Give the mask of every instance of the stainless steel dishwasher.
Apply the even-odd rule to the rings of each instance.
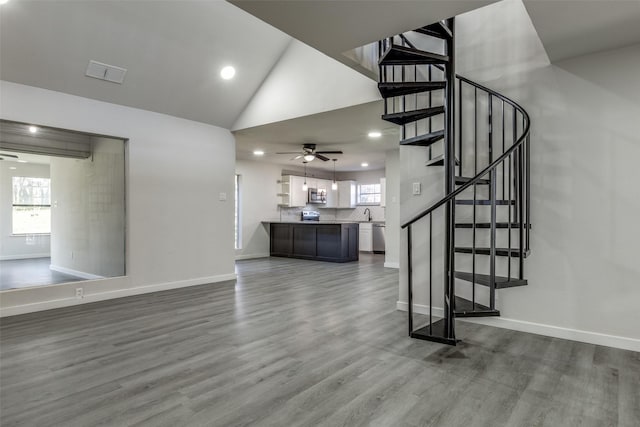
[[[373,253],[380,254],[385,254],[385,224],[377,224],[373,223],[372,226],[372,239]]]

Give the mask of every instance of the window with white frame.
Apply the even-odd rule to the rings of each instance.
[[[381,201],[381,188],[380,184],[359,184],[357,187],[357,205],[379,205]]]
[[[47,234],[51,232],[51,187],[49,178],[23,177],[18,177],[14,176],[12,179],[12,234],[16,235],[25,234]]]

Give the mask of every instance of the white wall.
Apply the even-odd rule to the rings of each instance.
[[[86,159],[74,159],[59,157],[51,157],[52,207],[51,260],[51,269],[86,278],[121,276],[125,274],[125,149],[123,140],[105,138],[92,138],[92,156]]]
[[[236,251],[236,259],[243,259],[263,257],[269,257],[269,235],[268,226],[261,223],[265,220],[279,218],[278,201],[277,194],[281,192],[281,188],[277,181],[281,178],[281,167],[277,165],[258,161],[240,160],[236,162],[236,174],[240,174],[240,186],[241,248]]]
[[[385,230],[385,267],[399,268],[400,256],[400,168],[399,149],[387,150],[385,164],[386,188],[386,207],[384,208],[386,225]]]
[[[12,236],[12,177],[17,176],[25,176],[43,178],[50,178],[49,165],[43,164],[8,162],[3,160],[0,164],[0,260],[21,259],[29,258],[46,257],[50,256],[50,235],[39,235],[17,236]],[[15,167],[15,170],[11,170],[10,167]]]
[[[0,118],[130,139],[127,155],[127,276],[84,282],[85,301],[90,301],[189,285],[209,283],[234,278],[233,220],[233,203],[235,148],[233,136],[226,129],[169,116],[3,81],[0,85]],[[45,287],[3,291],[1,300],[2,316],[78,303],[74,290],[79,283]],[[219,201],[219,193],[226,193],[227,201]]]
[[[381,99],[375,82],[324,54],[297,40],[292,40],[287,49],[233,126],[233,130],[237,130],[332,110],[373,101]]]
[[[457,20],[458,72],[516,100],[530,113],[532,122],[531,155],[531,183],[532,207],[531,256],[525,262],[525,274],[529,281],[529,286],[499,291],[498,304],[502,318],[479,320],[489,324],[640,351],[640,310],[636,307],[640,297],[638,282],[640,266],[637,261],[637,242],[640,238],[638,186],[640,172],[636,166],[640,153],[640,91],[637,81],[640,70],[640,45],[577,58],[551,66],[520,1],[509,0],[464,15]],[[400,283],[400,301],[406,301],[405,280]],[[403,199],[403,216],[412,209]],[[401,167],[410,168],[409,159],[403,158]],[[509,31],[518,28],[516,37]]]

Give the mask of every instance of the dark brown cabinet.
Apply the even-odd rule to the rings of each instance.
[[[270,223],[270,250],[271,256],[278,256],[334,262],[341,262],[358,261],[358,245],[358,223],[330,224],[300,223]]]

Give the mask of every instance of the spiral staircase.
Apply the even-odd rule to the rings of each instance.
[[[499,316],[501,312],[496,308],[497,290],[528,285],[524,275],[524,261],[529,253],[530,215],[530,121],[527,112],[515,102],[500,94],[455,73],[455,22],[453,18],[379,41],[379,90],[384,100],[385,108],[382,119],[401,126],[401,147],[419,147],[425,152],[408,154],[425,156],[425,168],[441,168],[443,172],[436,175],[444,182],[444,196],[403,224],[407,244],[408,328],[410,337],[456,345],[455,319],[461,317]],[[418,294],[428,304],[417,304],[413,299]],[[416,276],[418,268],[423,274]]]

